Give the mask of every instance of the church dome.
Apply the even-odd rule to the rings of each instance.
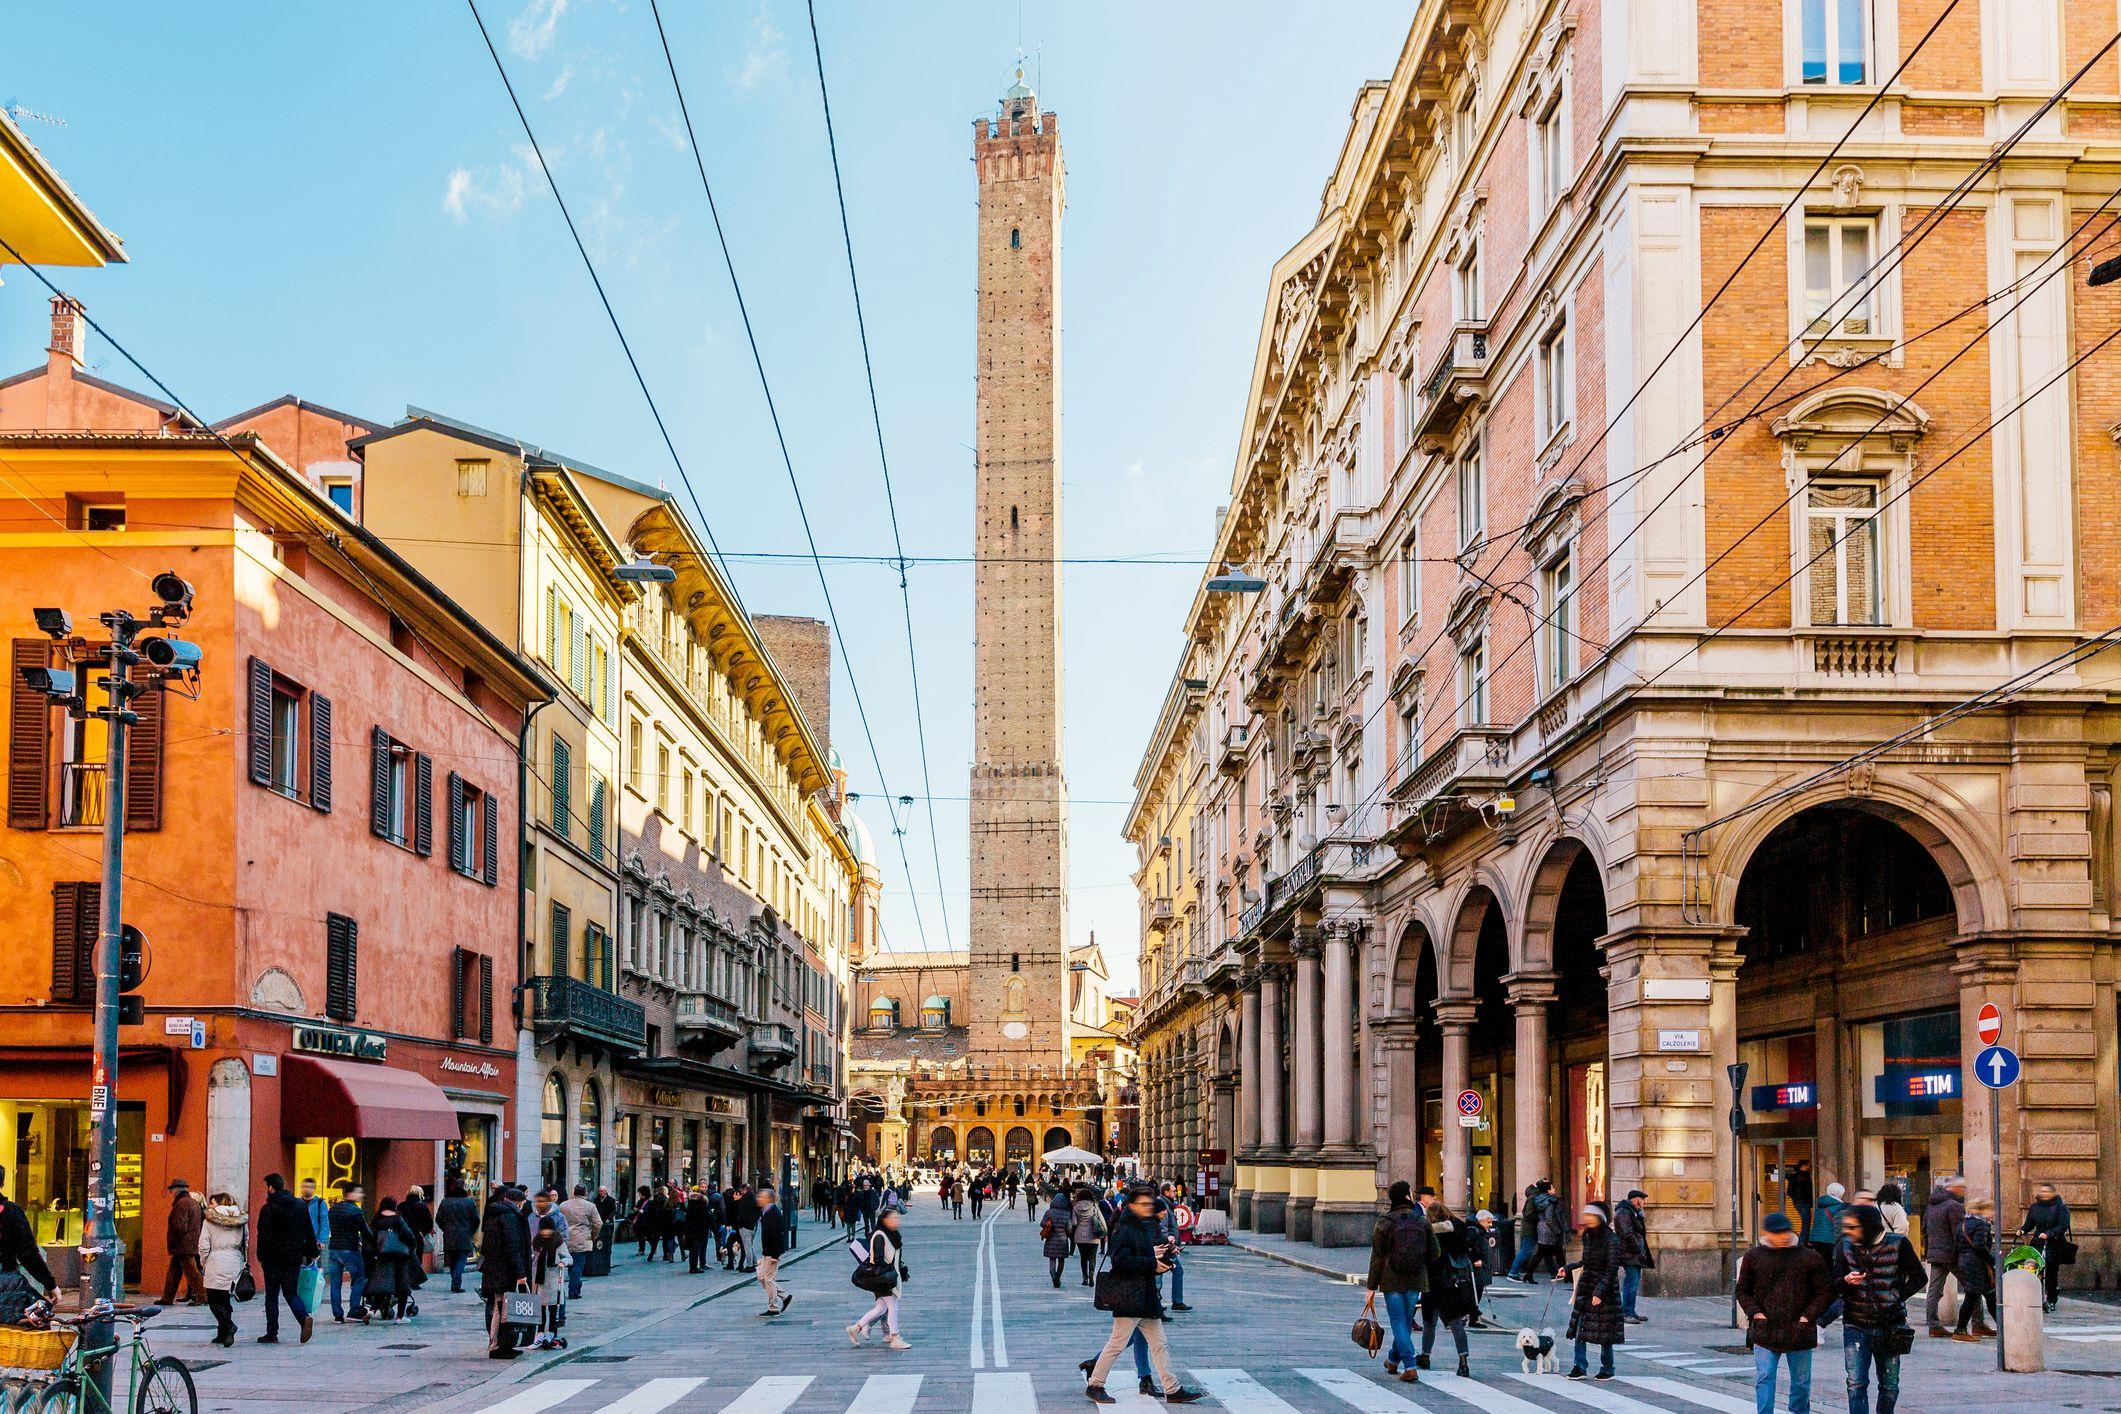
[[[879,861],[873,837],[865,822],[854,810],[849,809],[843,814],[844,829],[849,845],[859,864],[866,867],[879,867]]]

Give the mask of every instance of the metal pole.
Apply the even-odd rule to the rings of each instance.
[[[1745,1061],[1727,1065],[1727,1074],[1732,1090],[1732,1104],[1728,1119],[1732,1137],[1731,1244],[1732,1324],[1734,1329],[1743,1329],[1736,1290],[1742,1237],[1741,1216],[1741,1196],[1743,1177],[1743,1137],[1744,1133],[1743,1088],[1749,1066]]]
[[[1995,1217],[1991,1225],[1993,1289],[1995,1294],[1997,1339],[1996,1360],[1999,1373],[2005,1370],[2005,1322],[2002,1312],[2002,1222],[2004,1214],[2002,1189],[2001,1110],[2004,1090],[1992,1088],[1989,1092],[1991,1159],[1991,1193],[1995,1206]]]
[[[109,1350],[114,1342],[115,1322],[109,1310],[122,1296],[126,1253],[116,1225],[117,1116],[120,946],[128,727],[137,719],[130,709],[130,666],[138,659],[132,647],[137,621],[122,610],[101,617],[111,632],[109,672],[104,681],[110,706],[92,713],[108,723],[106,812],[101,890],[101,919],[96,953],[95,1048],[90,1105],[94,1133],[89,1176],[89,1228],[83,1297],[89,1317],[81,1337],[89,1350]],[[105,1358],[89,1362],[86,1379],[108,1409],[112,1404],[113,1361]]]

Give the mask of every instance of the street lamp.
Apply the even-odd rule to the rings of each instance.
[[[2095,287],[2105,285],[2121,279],[2121,256],[2115,256],[2097,263],[2090,270],[2087,281],[2088,285]]]
[[[1262,577],[1233,569],[1224,561],[1221,571],[1207,580],[1205,587],[1208,593],[1250,594],[1263,592],[1268,585]]]
[[[643,559],[616,566],[613,571],[613,577],[621,582],[636,583],[673,583],[677,575],[672,567],[649,560]]]

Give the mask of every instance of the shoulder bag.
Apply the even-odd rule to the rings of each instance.
[[[1368,1294],[1361,1314],[1354,1322],[1351,1331],[1351,1340],[1374,1360],[1384,1343],[1385,1337],[1384,1329],[1374,1317],[1375,1292]]]
[[[1137,1316],[1151,1307],[1153,1300],[1153,1277],[1115,1272],[1111,1269],[1109,1249],[1103,1267],[1096,1273],[1093,1294],[1094,1309],[1118,1316]]]
[[[250,1264],[246,1237],[239,1245],[239,1252],[242,1262],[242,1266],[233,1288],[234,1298],[240,1302],[248,1302],[257,1296],[257,1283]]]

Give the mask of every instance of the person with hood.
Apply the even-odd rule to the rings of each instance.
[[[884,1322],[887,1335],[884,1347],[898,1352],[911,1349],[910,1343],[903,1339],[898,1322],[899,1303],[898,1288],[901,1283],[910,1279],[910,1273],[904,1260],[904,1242],[897,1210],[887,1210],[880,1217],[878,1224],[868,1235],[868,1261],[877,1269],[882,1285],[876,1289],[876,1301],[862,1317],[845,1328],[852,1344],[859,1347],[865,1344],[870,1328],[880,1319]]]
[[[365,1254],[369,1241],[368,1222],[360,1204],[365,1192],[358,1183],[340,1188],[340,1198],[328,1208],[324,1279],[329,1291],[334,1323],[345,1323],[346,1307],[342,1300],[340,1279],[342,1274],[348,1278],[349,1300],[353,1308],[353,1319],[364,1324],[369,1320],[363,1308],[367,1272]]]
[[[1757,1414],[1775,1414],[1777,1363],[1786,1363],[1789,1374],[1788,1409],[1797,1414],[1809,1411],[1813,1352],[1818,1343],[1819,1322],[1835,1297],[1826,1262],[1808,1245],[1801,1243],[1789,1217],[1774,1211],[1762,1219],[1760,1241],[1741,1258],[1735,1298],[1747,1321],[1747,1342],[1753,1354]]]
[[[487,1303],[487,1325],[489,1337],[489,1359],[515,1359],[520,1352],[514,1347],[511,1328],[504,1324],[504,1298],[509,1292],[530,1290],[531,1269],[521,1221],[513,1206],[512,1193],[505,1187],[496,1187],[486,1206],[481,1233],[480,1293]]]
[[[1043,1254],[1048,1261],[1052,1287],[1059,1289],[1066,1261],[1073,1251],[1072,1231],[1074,1220],[1071,1200],[1065,1190],[1056,1190],[1041,1222],[1040,1231]]]
[[[1901,1355],[1894,1353],[1899,1337],[1894,1334],[1906,1324],[1906,1301],[1924,1286],[1923,1263],[1906,1239],[1886,1232],[1882,1216],[1873,1205],[1849,1206],[1840,1216],[1841,1241],[1836,1245],[1832,1267],[1835,1288],[1843,1303],[1843,1347],[1850,1414],[1871,1414],[1869,1391],[1872,1370],[1876,1372],[1878,1392],[1877,1414],[1894,1414],[1899,1391]]]
[[[198,1256],[203,1222],[203,1209],[183,1178],[169,1181],[171,1204],[166,1225],[166,1250],[169,1260],[161,1301],[164,1306],[175,1305],[181,1280],[190,1305],[204,1304],[203,1283]]]
[[[381,1198],[371,1227],[366,1294],[373,1312],[386,1321],[402,1322],[411,1318],[412,1273],[419,1250],[419,1240],[392,1197]]]
[[[566,1271],[572,1261],[560,1220],[550,1211],[538,1218],[531,1245],[530,1287],[537,1293],[539,1302],[539,1325],[533,1348],[544,1349],[566,1348],[567,1341],[561,1333],[565,1323],[566,1289]]]
[[[1974,1342],[1995,1336],[1996,1331],[1981,1320],[1981,1312],[1984,1304],[1991,1316],[1997,1318],[1995,1255],[1992,1249],[1995,1233],[1991,1217],[1995,1207],[1989,1199],[1979,1198],[1967,1204],[1967,1214],[1961,1223],[1957,1273],[1962,1295],[1960,1310],[1953,1336],[1955,1340]]]
[[[1931,1338],[1944,1338],[1949,1333],[1942,1322],[1941,1308],[1946,1280],[1957,1274],[1959,1234],[1965,1217],[1964,1200],[1967,1189],[1965,1179],[1947,1175],[1936,1182],[1930,1193],[1923,1220],[1924,1243],[1923,1260],[1927,1263],[1928,1275],[1925,1299],[1928,1334]]]
[[[1414,1310],[1428,1287],[1433,1238],[1427,1214],[1413,1202],[1410,1185],[1403,1180],[1394,1182],[1388,1190],[1388,1210],[1374,1225],[1366,1287],[1372,1294],[1382,1296],[1392,1337],[1385,1361],[1385,1373],[1408,1383],[1418,1383],[1412,1327]]]
[[[1124,1296],[1112,1302],[1112,1329],[1091,1370],[1085,1394],[1095,1404],[1114,1404],[1118,1401],[1105,1390],[1105,1380],[1113,1364],[1138,1329],[1143,1335],[1167,1404],[1191,1404],[1205,1397],[1202,1391],[1182,1385],[1174,1374],[1165,1338],[1164,1313],[1157,1278],[1169,1269],[1170,1248],[1163,1244],[1155,1209],[1156,1191],[1145,1183],[1128,1191],[1119,1214],[1110,1231],[1108,1255],[1115,1288],[1125,1287]]]
[[[237,1330],[233,1314],[233,1295],[238,1279],[247,1266],[248,1217],[231,1193],[216,1191],[203,1211],[196,1256],[202,1271],[207,1302],[216,1321],[216,1333],[211,1343],[225,1348],[234,1346]]]
[[[1837,1240],[1840,1213],[1849,1205],[1845,1200],[1846,1190],[1840,1182],[1830,1182],[1813,1206],[1811,1226],[1808,1235],[1809,1242],[1825,1258],[1831,1259]]]
[[[1110,1232],[1095,1190],[1086,1184],[1076,1186],[1070,1205],[1070,1220],[1069,1235],[1077,1250],[1083,1287],[1093,1286],[1099,1246]]]
[[[2036,1185],[2034,1200],[2029,1206],[2019,1231],[2019,1236],[2043,1254],[2042,1275],[2045,1311],[2053,1312],[2057,1304],[2059,1267],[2075,1263],[2076,1251],[2071,1234],[2071,1212],[2054,1184],[2044,1182]]]
[[[1564,1266],[1555,1278],[1558,1282],[1574,1277],[1573,1312],[1566,1336],[1574,1341],[1573,1360],[1568,1379],[1583,1380],[1587,1374],[1587,1346],[1600,1346],[1600,1364],[1594,1378],[1607,1381],[1615,1378],[1614,1347],[1625,1342],[1625,1326],[1619,1300],[1618,1266],[1609,1213],[1604,1202],[1587,1202],[1583,1210],[1582,1252],[1578,1263]]]
[[[1647,1193],[1635,1187],[1613,1213],[1613,1235],[1620,1272],[1621,1303],[1624,1323],[1643,1324],[1647,1321],[1637,1310],[1643,1270],[1655,1266],[1655,1259],[1648,1246],[1644,1205]]]
[[[1431,1197],[1424,1204],[1432,1236],[1426,1291],[1422,1298],[1422,1347],[1414,1363],[1421,1369],[1430,1369],[1430,1357],[1439,1329],[1449,1328],[1457,1354],[1457,1376],[1470,1378],[1467,1320],[1478,1310],[1466,1225],[1439,1199]]]
[[[465,1267],[473,1253],[480,1227],[480,1214],[476,1203],[468,1194],[461,1180],[452,1179],[446,1193],[436,1212],[436,1224],[441,1236],[443,1262],[450,1275],[452,1293],[462,1293]]]
[[[565,1240],[571,1260],[567,1267],[567,1299],[571,1302],[580,1296],[590,1253],[598,1246],[605,1223],[601,1209],[589,1198],[586,1185],[578,1183],[567,1200],[558,1204],[558,1210],[565,1225]]]
[[[307,1205],[287,1191],[282,1175],[274,1173],[265,1176],[266,1199],[257,1216],[258,1257],[265,1300],[266,1328],[258,1343],[278,1343],[279,1307],[283,1298],[301,1331],[301,1341],[307,1342],[313,1334],[313,1317],[299,1293],[301,1271],[321,1253],[322,1246],[310,1220]]]

